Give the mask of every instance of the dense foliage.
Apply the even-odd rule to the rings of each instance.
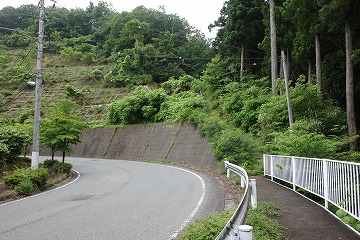
[[[79,110],[79,105],[67,100],[55,103],[49,109],[46,117],[41,123],[41,140],[43,144],[47,147],[51,148],[53,154],[52,157],[54,156],[54,152],[59,151],[63,152],[63,161],[64,163],[65,153],[71,151],[70,144],[77,144],[80,140],[80,136],[83,130],[86,126],[86,122],[84,118]]]
[[[19,155],[23,153],[30,144],[31,142],[31,137],[26,133],[12,126],[4,126],[0,127],[0,167],[6,164],[11,164],[12,161],[18,158]]]
[[[359,83],[355,81],[359,74],[359,31],[360,21],[356,18],[359,8],[354,0],[344,1],[325,1],[275,0],[275,11],[278,50],[285,50],[287,57],[285,67],[290,73],[290,98],[294,123],[290,129],[285,84],[281,78],[277,79],[275,92],[271,90],[270,71],[270,37],[269,6],[267,2],[256,0],[230,0],[225,2],[219,17],[209,28],[218,28],[217,37],[211,43],[185,20],[175,14],[167,14],[163,8],[156,10],[140,6],[129,12],[115,12],[108,3],[101,2],[97,5],[90,3],[86,9],[72,9],[58,8],[46,9],[47,19],[45,29],[47,37],[45,54],[57,54],[62,61],[52,62],[56,67],[86,65],[92,67],[90,71],[82,74],[83,84],[101,83],[103,88],[118,88],[123,97],[119,101],[108,100],[107,124],[134,124],[165,121],[190,122],[213,144],[215,155],[220,159],[224,158],[258,171],[261,153],[333,158],[344,160],[359,160],[359,155],[354,144],[357,140],[356,132],[347,131],[355,119],[351,114],[359,110]],[[34,54],[31,50],[35,45],[35,41],[37,10],[35,5],[25,5],[19,8],[8,7],[0,10],[0,48],[7,50],[21,48],[29,50],[29,55]],[[62,108],[44,112],[43,129],[43,143],[55,150],[68,151],[69,143],[76,143],[83,126],[77,124],[83,120],[71,120],[75,113],[64,113]],[[14,58],[0,53],[0,63],[6,70],[3,75],[4,80],[1,84],[9,84],[15,88],[20,86],[25,87],[26,82],[34,78],[31,59],[26,58],[18,68],[12,68]],[[85,106],[85,99],[90,91],[85,87],[78,87],[67,79],[64,70],[61,76],[66,84],[62,89],[63,96]],[[26,111],[16,120],[21,124],[26,123],[30,111]],[[2,155],[8,153],[8,146],[0,141],[0,151]],[[1,91],[2,96],[11,96],[11,90],[5,89]],[[353,41],[349,59],[349,37]],[[314,53],[321,49],[321,59]],[[68,139],[71,130],[77,131]],[[20,21],[8,21],[17,17]],[[353,101],[354,109],[348,105]],[[321,64],[315,66],[319,59]]]
[[[91,1],[89,6],[85,9],[47,8],[45,30],[47,39],[45,48],[47,52],[59,53],[69,60],[69,64],[80,61],[86,64],[101,63],[111,63],[112,69],[106,75],[105,81],[112,86],[121,87],[131,85],[147,84],[154,82],[158,83],[166,81],[172,76],[177,77],[185,73],[194,76],[199,76],[213,55],[208,42],[198,30],[192,28],[186,20],[174,14],[167,14],[163,9],[155,10],[140,6],[129,12],[116,13],[108,3],[100,2],[95,6]],[[35,47],[35,35],[37,26],[38,10],[35,5],[24,5],[18,8],[7,7],[0,10],[0,48],[19,47]],[[26,72],[28,68],[14,69],[12,75],[18,75],[17,80],[22,81],[34,77]],[[8,62],[6,58],[1,61]]]

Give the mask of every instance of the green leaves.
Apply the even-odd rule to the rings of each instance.
[[[252,137],[248,134],[239,129],[234,129],[230,128],[225,130],[220,134],[218,138],[214,144],[215,147],[214,152],[215,156],[221,159],[227,158],[231,162],[236,164],[247,165],[252,164],[255,159],[255,146]]]
[[[108,122],[111,124],[131,124],[147,122],[156,121],[155,116],[160,110],[160,106],[165,100],[167,96],[165,92],[161,89],[157,90],[150,90],[140,87],[135,90],[135,94],[125,97],[121,100],[113,103],[109,106],[108,115]]]
[[[4,126],[0,128],[0,163],[6,162],[16,158],[21,154],[30,143],[31,142],[31,138],[29,135],[22,131],[14,127],[10,126]]]
[[[49,110],[47,116],[41,123],[41,142],[46,146],[51,148],[54,152],[56,151],[69,152],[71,149],[69,144],[75,144],[79,141],[80,135],[86,126],[86,122],[85,120],[78,110],[78,105],[70,101],[61,101],[54,104]]]

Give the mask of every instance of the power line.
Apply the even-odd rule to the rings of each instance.
[[[13,77],[14,77],[15,72],[14,74],[13,72],[13,74],[10,78],[6,80],[6,79],[10,73],[11,73],[17,62],[20,58],[22,55],[22,53],[26,50],[23,50],[21,54],[18,57],[10,68],[11,69],[7,70],[7,74],[6,72],[3,78],[5,83],[6,82],[8,81]],[[36,45],[36,43],[35,42],[29,50],[28,50],[26,54],[23,58],[21,62],[17,67],[15,71],[16,72],[21,66],[30,54],[33,49]],[[19,85],[18,83],[17,87]]]
[[[27,88],[27,85],[25,85],[25,86],[21,88],[14,98],[14,99],[11,100],[6,103],[4,103],[4,107],[7,108],[9,107],[11,103],[17,100],[23,95],[23,91]],[[33,71],[34,66],[35,68],[36,63],[34,63],[29,69],[26,73],[27,74],[28,74],[32,71]],[[15,88],[17,88],[21,83],[20,81],[16,86]]]
[[[29,32],[27,32],[17,29],[8,28],[4,27],[0,27],[0,29],[11,31],[17,32],[24,36],[34,39],[36,39],[36,37],[28,35],[28,34],[32,34]]]

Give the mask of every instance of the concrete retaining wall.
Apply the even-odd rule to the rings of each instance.
[[[163,123],[152,125],[145,125],[127,126],[116,128],[108,128],[86,129],[81,136],[81,142],[71,147],[73,151],[67,154],[67,156],[78,157],[101,158],[142,161],[167,160],[176,163],[197,166],[206,169],[217,170],[219,167],[218,162],[212,154],[212,149],[209,145],[207,139],[199,135],[194,127],[186,123],[182,124]],[[50,149],[41,149],[40,155],[51,155]],[[55,155],[62,156],[59,152]]]

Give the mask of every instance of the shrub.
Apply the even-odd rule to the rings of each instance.
[[[73,166],[71,165],[73,164],[67,163],[61,163],[57,161],[53,166],[53,169],[58,173],[68,173],[66,174],[70,173],[71,170]]]
[[[46,184],[48,177],[48,170],[44,168],[39,168],[35,170],[33,170],[31,171],[30,180],[32,183],[38,187],[44,187]]]
[[[15,189],[19,194],[27,196],[32,194],[35,190],[36,189],[34,185],[31,181],[27,180],[22,180],[15,188]]]
[[[231,129],[231,128],[221,132],[221,134],[214,144],[215,146],[214,152],[215,156],[221,159],[226,158],[231,162],[237,164],[241,164],[245,166],[253,163],[255,159],[255,150],[254,143],[252,137],[248,134],[239,129]]]
[[[108,111],[108,122],[111,124],[131,124],[147,122],[151,121],[155,121],[155,115],[160,111],[160,106],[165,100],[167,96],[163,90],[148,90],[140,87],[136,89],[136,90],[134,95],[128,96],[118,101],[111,104]]]
[[[319,123],[319,131],[326,135],[343,134],[345,129],[346,124],[345,120],[346,116],[344,112],[332,102],[326,101],[321,105],[318,92],[318,86],[315,84],[304,83],[304,77],[300,76],[294,87],[290,89],[292,109],[293,117],[295,121],[302,120],[307,120],[305,121],[313,120]],[[279,96],[273,96],[258,109],[258,117],[257,122],[258,126],[262,128],[263,132],[269,133],[275,131],[281,131],[289,125],[286,95],[281,95]]]
[[[48,159],[46,160],[45,160],[43,164],[44,164],[44,166],[48,167],[52,167],[57,163],[60,161]]]
[[[185,91],[189,91],[191,87],[192,83],[195,79],[191,76],[187,75],[183,75],[176,79],[173,77],[172,77],[167,81],[161,84],[161,86],[166,92],[169,95],[174,93],[175,94]]]
[[[16,159],[29,144],[31,142],[31,138],[29,135],[22,131],[14,127],[6,126],[4,127],[0,127],[0,157],[4,162],[9,161],[13,158]]]
[[[70,85],[66,85],[64,88],[64,93],[66,96],[67,97],[74,100],[82,100],[84,97],[84,90],[76,88],[76,87]]]
[[[273,133],[272,135],[274,138],[272,142],[268,146],[268,150],[273,154],[285,155],[296,156],[301,156],[323,158],[332,158],[336,155],[336,151],[341,142],[334,140],[327,139],[325,135],[313,132],[308,128],[311,128],[311,123],[302,121],[294,122],[293,129],[283,132]]]
[[[178,94],[170,96],[161,104],[160,110],[155,119],[161,121],[170,121],[179,122],[187,120],[194,110],[204,108],[205,104],[202,97],[192,92],[182,92]]]
[[[221,132],[229,127],[224,120],[217,116],[207,116],[205,117],[204,117],[203,121],[198,127],[199,131],[205,136],[209,138],[211,140],[215,139]]]
[[[7,175],[3,177],[4,183],[7,187],[13,189],[17,187],[22,182],[27,181],[31,182],[34,186],[39,187],[44,187],[46,183],[48,175],[48,173],[47,169],[43,168],[39,168],[35,170],[33,170],[30,168],[20,168],[16,170],[11,174]]]

